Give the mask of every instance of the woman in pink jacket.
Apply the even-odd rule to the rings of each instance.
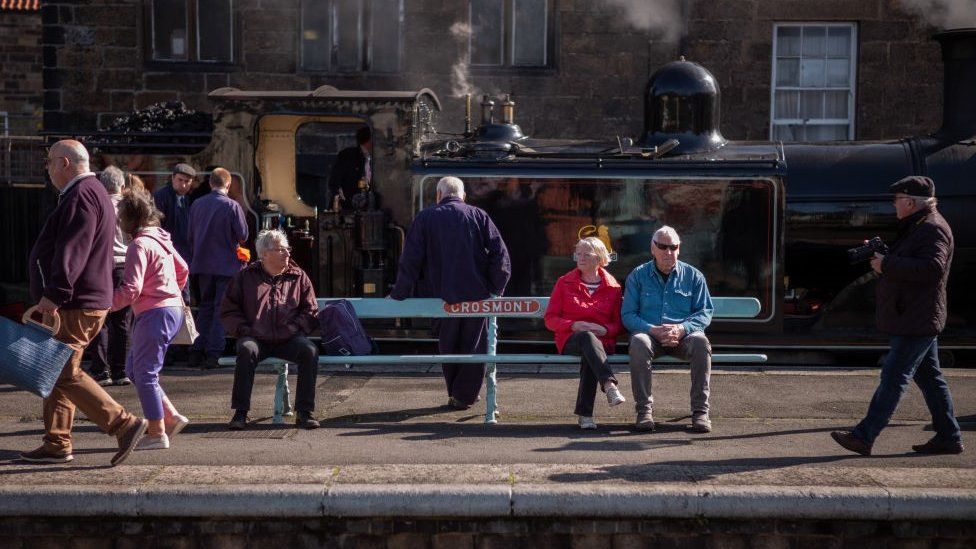
[[[579,416],[578,423],[582,429],[597,429],[592,416],[598,381],[611,407],[626,402],[617,386],[617,381],[607,361],[607,354],[613,354],[617,335],[621,329],[620,310],[622,299],[622,288],[613,276],[603,268],[611,261],[606,246],[597,237],[587,237],[577,243],[574,254],[577,268],[559,278],[555,285],[544,317],[547,328],[555,333],[555,342],[560,353],[581,356],[579,389],[574,413]]]
[[[180,289],[187,283],[188,273],[187,265],[174,248],[168,233],[159,226],[161,215],[146,192],[133,191],[120,201],[118,209],[120,227],[133,238],[128,247],[122,281],[113,296],[113,311],[130,305],[135,316],[131,333],[131,345],[126,365],[126,374],[134,382],[145,416],[149,421],[148,432],[136,448],[144,450],[169,448],[169,439],[179,433],[188,423],[188,418],[179,414],[158,383],[167,348],[183,323],[183,302]]]

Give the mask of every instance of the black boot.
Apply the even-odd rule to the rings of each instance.
[[[298,411],[296,418],[296,426],[306,429],[316,429],[320,427],[320,423],[312,417],[311,412],[303,411]]]

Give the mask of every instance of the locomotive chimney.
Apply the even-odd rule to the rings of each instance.
[[[976,137],[976,28],[950,30],[936,34],[933,38],[940,42],[944,67],[943,122],[936,136],[948,140],[957,141]]]
[[[726,141],[719,131],[720,109],[720,93],[719,86],[713,75],[701,65],[682,59],[668,63],[653,74],[647,84],[645,95],[645,120],[642,144],[646,147],[658,147],[673,139],[679,141],[672,154],[685,154],[713,150],[725,145]]]

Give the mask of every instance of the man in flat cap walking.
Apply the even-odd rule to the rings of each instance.
[[[870,455],[873,443],[888,423],[912,378],[921,390],[932,417],[935,434],[927,443],[912,446],[914,451],[925,454],[961,454],[963,450],[960,427],[954,415],[951,395],[940,368],[937,339],[946,322],[946,286],[954,248],[952,230],[936,208],[935,184],[929,177],[909,176],[890,186],[898,222],[897,235],[886,255],[876,254],[870,265],[878,275],[876,319],[879,330],[890,335],[890,349],[883,362],[879,384],[872,398],[866,417],[851,431],[830,433],[834,440],[844,448],[862,455]]]

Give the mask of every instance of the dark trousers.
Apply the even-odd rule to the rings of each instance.
[[[855,436],[871,445],[888,423],[909,383],[913,379],[920,389],[932,417],[934,431],[939,440],[947,442],[961,442],[960,427],[954,415],[952,401],[948,386],[941,372],[938,356],[937,336],[912,337],[906,336],[891,336],[890,349],[881,368],[880,382],[873,396],[866,416],[854,429]]]
[[[438,350],[440,354],[482,354],[487,352],[487,328],[488,322],[486,318],[447,318],[439,321],[436,328],[439,341]],[[441,364],[449,398],[453,397],[462,404],[473,404],[478,398],[484,379],[487,366],[483,364]]]
[[[604,386],[608,381],[617,382],[607,360],[607,355],[603,346],[598,337],[590,331],[583,331],[572,334],[564,345],[562,354],[581,356],[580,377],[577,399],[574,414],[591,417],[593,413],[597,384],[604,390]]]
[[[251,394],[253,386],[255,368],[260,361],[273,356],[298,365],[295,410],[301,412],[310,412],[314,411],[315,389],[319,354],[316,345],[305,336],[296,336],[288,341],[276,344],[268,342],[263,342],[250,337],[238,338],[236,346],[237,358],[233,386],[231,407],[236,410],[249,410]]]
[[[130,307],[126,307],[117,311],[108,313],[104,324],[92,343],[90,374],[94,377],[100,376],[108,371],[112,379],[119,379],[125,376],[126,359],[129,345],[129,339],[132,322],[132,315]],[[124,265],[116,265],[112,272],[113,288],[118,288],[121,283]]]
[[[223,353],[225,345],[225,331],[219,317],[220,305],[231,277],[206,274],[198,274],[197,279],[200,290],[200,300],[196,320],[196,326],[200,335],[193,344],[192,350],[205,352],[210,357],[218,357]]]

